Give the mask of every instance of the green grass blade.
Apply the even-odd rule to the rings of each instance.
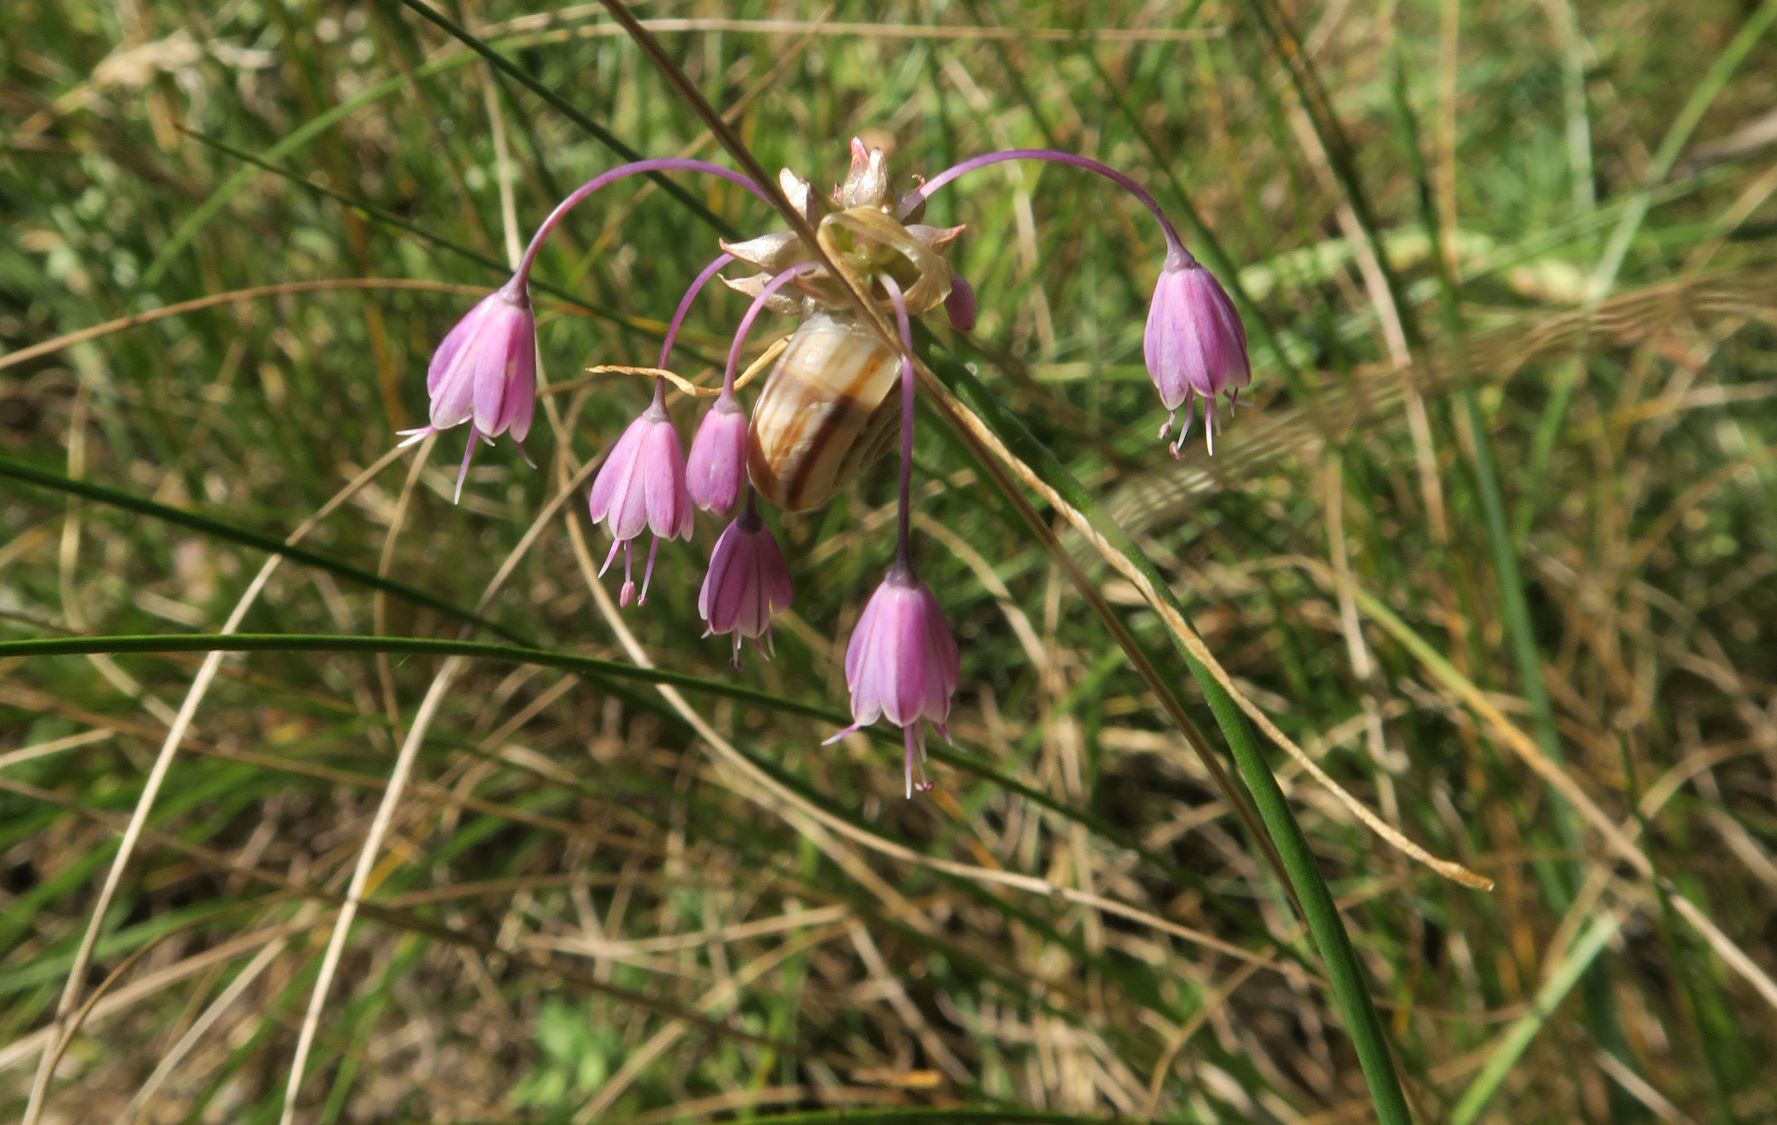
[[[1471,1125],[1478,1120],[1508,1074],[1537,1035],[1546,1025],[1557,1007],[1622,927],[1623,919],[1614,913],[1594,919],[1569,949],[1565,958],[1537,992],[1530,1011],[1514,1021],[1490,1054],[1478,1075],[1464,1091],[1449,1116],[1450,1125]]]
[[[1411,1120],[1384,1029],[1371,1000],[1370,991],[1343,921],[1307,843],[1242,711],[1220,684],[1175,637],[1176,651],[1204,694],[1269,837],[1278,854],[1332,986],[1334,1003],[1357,1052],[1379,1119],[1386,1125],[1407,1125]],[[946,360],[936,365],[958,396],[993,428],[997,435],[1071,505],[1091,519],[1118,552],[1141,572],[1173,609],[1182,615],[1186,612],[1157,566],[1110,521],[1102,517],[1091,494],[965,367]]]
[[[93,482],[73,479],[0,455],[0,477],[64,493],[196,531],[310,566],[372,589],[380,590],[418,606],[431,609],[521,645],[527,643],[522,634],[429,592],[271,536]]]
[[[1695,85],[1666,132],[1647,169],[1644,186],[1632,196],[1628,207],[1612,230],[1591,281],[1590,299],[1597,302],[1610,292],[1632,244],[1652,204],[1653,190],[1666,180],[1697,124],[1725,87],[1732,76],[1777,20],[1777,0],[1767,0],[1745,20],[1732,39],[1715,54],[1707,69]]]
[[[404,6],[436,25],[474,51],[500,72],[528,89],[577,126],[629,162],[644,158],[641,154],[527,71],[513,63],[484,40],[432,7],[417,0],[401,0]],[[721,235],[731,238],[735,232],[725,221],[668,176],[660,173],[649,173],[648,177],[658,184],[679,203]]]
[[[1443,240],[1443,228],[1421,149],[1417,119],[1407,92],[1405,63],[1396,52],[1394,59],[1393,101],[1410,170],[1416,182],[1421,223],[1431,247],[1430,257],[1437,282],[1444,351],[1455,375],[1457,403],[1472,459],[1472,482],[1481,506],[1488,551],[1497,581],[1506,642],[1510,648],[1519,686],[1530,708],[1533,732],[1542,753],[1559,766],[1564,760],[1516,546],[1511,530],[1489,430],[1475,389],[1467,374],[1467,334],[1462,311],[1460,285],[1450,270]],[[1587,1023],[1598,1044],[1627,1068],[1634,1066],[1607,976],[1602,970],[1586,975],[1582,986]],[[1546,893],[1552,912],[1565,912],[1586,877],[1582,865],[1572,861],[1559,868],[1547,867]],[[1564,852],[1578,854],[1582,836],[1574,810],[1558,798],[1555,807],[1555,844]],[[1613,1080],[1610,1087],[1612,1121],[1635,1121],[1644,1116],[1635,1100]]]

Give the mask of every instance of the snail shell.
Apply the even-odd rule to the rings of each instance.
[[[818,310],[808,315],[792,336],[781,359],[769,375],[752,414],[748,461],[749,477],[761,496],[785,511],[804,511],[822,506],[890,446],[899,413],[900,358],[874,332],[849,317]]]

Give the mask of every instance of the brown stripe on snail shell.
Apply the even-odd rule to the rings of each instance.
[[[749,478],[762,497],[788,512],[819,508],[890,447],[898,415],[900,357],[871,330],[849,317],[816,310],[799,326],[767,381],[752,413],[748,462]]]

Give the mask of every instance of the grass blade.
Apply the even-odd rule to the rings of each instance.
[[[1480,1072],[1462,1094],[1449,1116],[1452,1125],[1471,1125],[1479,1118],[1507,1075],[1571,989],[1587,972],[1593,962],[1622,927],[1623,917],[1612,913],[1594,919],[1537,992],[1530,1011],[1513,1022],[1488,1057]]]

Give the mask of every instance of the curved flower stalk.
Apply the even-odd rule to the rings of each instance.
[[[767,281],[743,315],[728,354],[721,392],[700,426],[693,442],[689,463],[689,487],[693,502],[701,509],[715,513],[727,513],[738,499],[741,483],[746,474],[749,448],[747,416],[735,393],[735,382],[745,341],[757,317],[776,292],[808,267],[795,264]]]
[[[695,508],[726,516],[746,494],[743,508],[716,540],[697,604],[709,632],[733,638],[733,664],[749,638],[769,657],[771,620],[793,597],[789,567],[759,513],[762,502],[790,512],[820,508],[900,438],[899,515],[894,558],[849,638],[844,665],[854,723],[834,738],[884,719],[903,729],[905,792],[931,788],[923,769],[927,728],[945,734],[959,675],[960,652],[936,597],[914,568],[909,530],[915,390],[911,320],[940,310],[956,332],[973,331],[979,313],[979,294],[953,270],[947,255],[966,229],[920,223],[929,197],[973,171],[1009,160],[1041,160],[1090,171],[1131,194],[1154,215],[1166,246],[1145,325],[1143,349],[1147,370],[1170,417],[1160,431],[1177,457],[1201,398],[1211,454],[1219,398],[1233,402],[1251,378],[1244,327],[1221,284],[1192,256],[1153,196],[1128,176],[1092,158],[1047,149],[1012,149],[971,158],[897,193],[883,152],[852,140],[848,174],[827,194],[787,169],[779,174],[778,190],[817,234],[812,245],[790,230],[726,242],[688,286],[662,339],[658,370],[668,371],[677,335],[697,295],[716,278],[752,299],[736,328],[718,395],[700,421],[686,458],[666,406],[666,379],[657,379],[653,399],[613,446],[587,497],[592,520],[608,524],[613,540],[604,568],[625,554],[622,605],[645,602],[661,538],[691,538]],[[428,373],[429,425],[403,434],[411,440],[470,421],[472,446],[508,433],[519,444],[529,431],[535,394],[535,329],[526,287],[542,244],[570,210],[615,179],[648,171],[689,170],[720,176],[771,202],[765,189],[739,173],[700,161],[677,158],[637,161],[592,178],[564,199],[539,226],[510,281],[474,307],[443,341]],[[735,384],[747,335],[766,310],[798,319],[749,411]],[[885,339],[853,303],[858,292],[893,318],[897,339]],[[653,534],[639,588],[633,576],[634,543],[645,531]]]
[[[1158,435],[1163,439],[1170,433],[1181,405],[1187,410],[1186,420],[1170,450],[1176,459],[1191,421],[1195,398],[1203,398],[1206,408],[1205,443],[1213,456],[1214,403],[1225,390],[1232,401],[1251,380],[1245,331],[1238,314],[1219,282],[1185,247],[1176,229],[1152,195],[1127,175],[1097,160],[1048,149],[1011,149],[977,156],[947,169],[903,197],[897,213],[918,214],[931,194],[968,172],[1010,160],[1046,161],[1081,168],[1106,178],[1138,199],[1156,217],[1167,246],[1166,258],[1152,297],[1144,338],[1144,356],[1148,372],[1171,416]]]
[[[561,201],[534,233],[511,279],[467,312],[441,343],[429,364],[427,386],[430,403],[428,425],[398,432],[404,446],[472,420],[470,439],[460,467],[453,499],[458,501],[478,437],[493,446],[493,439],[508,431],[521,450],[534,416],[536,355],[535,324],[528,287],[530,272],[545,239],[574,207],[608,184],[631,175],[674,170],[695,170],[735,182],[769,203],[769,199],[749,177],[708,162],[679,158],[659,158],[628,163],[589,180]],[[686,307],[701,282],[686,296]],[[719,265],[706,270],[712,276]]]

